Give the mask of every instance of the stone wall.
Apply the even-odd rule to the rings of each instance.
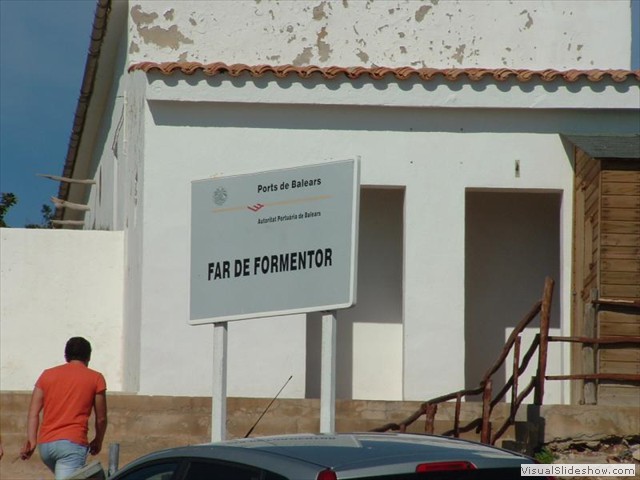
[[[120,444],[120,467],[142,455],[158,449],[188,444],[209,442],[211,437],[211,399],[204,397],[177,397],[113,394],[108,397],[109,423],[103,451],[96,458],[107,468],[109,444]],[[513,443],[528,419],[534,423],[544,443],[560,442],[572,439],[591,442],[610,437],[631,437],[640,431],[640,416],[637,408],[625,407],[569,406],[546,406],[538,411],[532,407],[523,407],[518,417],[517,428],[510,428],[503,438]],[[51,477],[36,453],[27,463],[16,458],[25,439],[27,410],[29,401],[29,392],[2,392],[0,396],[0,428],[5,455],[0,464],[0,479],[29,480]],[[336,402],[336,430],[341,432],[370,430],[388,423],[403,420],[419,408],[420,402],[340,401]],[[277,399],[253,431],[252,436],[319,431],[320,402],[315,399]],[[267,398],[228,398],[228,438],[244,437],[271,400]],[[439,408],[435,424],[436,434],[452,428],[454,404],[445,404]],[[464,404],[461,411],[463,424],[477,417],[481,410],[481,404],[470,402]],[[494,411],[492,418],[494,425],[503,422],[508,412],[508,405],[500,404]],[[418,433],[424,430],[424,422],[421,418],[408,430]],[[473,431],[464,435],[465,438],[478,439]]]

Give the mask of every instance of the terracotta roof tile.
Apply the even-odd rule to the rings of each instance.
[[[604,79],[609,79],[619,83],[629,79],[640,82],[640,70],[604,70],[598,69],[561,71],[552,69],[540,70],[518,69],[488,69],[484,68],[442,69],[402,67],[391,68],[385,67],[321,67],[315,66],[226,64],[221,62],[205,64],[194,62],[141,62],[130,66],[129,71],[158,72],[165,75],[180,73],[191,75],[199,71],[209,76],[227,74],[235,77],[246,74],[256,77],[260,77],[266,74],[272,74],[279,78],[284,78],[293,75],[305,79],[317,74],[328,80],[343,75],[350,79],[356,79],[362,76],[368,76],[374,80],[380,80],[390,76],[398,80],[405,80],[416,77],[424,81],[428,81],[442,78],[448,81],[455,81],[464,77],[471,81],[477,81],[487,78],[502,82],[511,78],[519,82],[527,82],[534,79],[549,82],[556,80],[574,82],[583,78],[591,82],[598,82]]]

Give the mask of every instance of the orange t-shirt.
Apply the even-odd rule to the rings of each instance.
[[[76,362],[72,362],[43,371],[35,385],[44,392],[43,418],[37,441],[43,443],[59,440],[67,440],[82,445],[88,445],[88,421],[94,405],[95,395],[104,392],[106,388],[106,383],[102,374],[87,367],[83,364]]]

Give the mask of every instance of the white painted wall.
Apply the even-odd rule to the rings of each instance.
[[[618,106],[626,109],[639,94],[633,88],[602,86],[597,93],[580,81],[579,88],[533,86],[504,88],[435,82],[427,87],[413,83],[350,81],[321,82],[232,80],[222,77],[150,77],[144,128],[127,141],[141,143],[135,156],[138,165],[137,216],[144,219],[128,257],[139,270],[140,393],[187,395],[211,393],[211,328],[186,326],[189,182],[212,175],[283,167],[362,155],[362,184],[406,188],[402,326],[395,319],[379,333],[364,324],[356,324],[350,361],[354,369],[350,394],[377,399],[382,390],[371,386],[368,368],[387,338],[389,359],[380,384],[387,384],[387,398],[421,399],[463,386],[465,355],[450,358],[448,346],[464,341],[464,193],[467,188],[549,188],[569,193],[572,180],[570,164],[558,133],[571,126],[571,131],[599,131],[603,116],[547,113],[537,109],[564,107],[578,109]],[[571,1],[545,2],[300,2],[184,2],[129,1],[128,64],[144,60],[287,64],[421,66],[435,67],[600,68],[628,66],[630,41],[629,12],[625,6]],[[304,396],[307,329],[302,317],[275,319],[273,327],[253,321],[230,325],[229,395],[268,396],[291,373],[294,377],[285,395]],[[571,209],[562,209],[562,273],[569,273]],[[559,280],[563,318],[567,318],[568,275]],[[460,111],[384,108],[380,105],[457,107]],[[613,114],[603,122],[616,130],[628,128],[628,119]],[[605,32],[599,26],[603,17],[621,28]],[[514,159],[522,160],[522,178],[513,178]],[[440,375],[445,357],[448,375]],[[504,107],[527,110],[504,111]],[[133,281],[132,302],[137,288]]]
[[[130,0],[129,45],[130,61],[186,61],[281,65],[402,66],[441,68],[459,67],[557,69],[584,68],[629,68],[631,59],[631,10],[629,1],[537,0],[500,1],[456,0],[333,1],[313,0],[280,1],[218,0],[214,2],[158,0]]]
[[[92,188],[75,185],[70,186],[70,200],[88,205],[90,209],[82,215],[85,230],[107,230],[124,232],[125,277],[123,281],[123,295],[124,323],[121,341],[123,352],[121,360],[123,380],[122,388],[126,391],[137,391],[139,387],[140,363],[141,284],[142,240],[142,192],[144,181],[143,156],[144,146],[144,131],[143,118],[146,83],[143,79],[122,74],[126,69],[127,47],[126,30],[122,24],[126,17],[123,2],[116,2],[113,6],[107,31],[101,50],[101,62],[98,68],[90,105],[90,112],[87,117],[78,151],[78,161],[73,175],[77,178],[91,178],[96,182]],[[74,213],[66,211],[65,217]]]
[[[361,156],[363,185],[404,189],[402,263],[400,304],[388,322],[353,322],[352,366],[351,397],[421,400],[464,387],[465,231],[465,192],[469,189],[549,189],[570,199],[573,179],[569,151],[558,133],[634,132],[640,93],[633,82],[592,85],[583,80],[573,84],[502,84],[435,81],[431,83],[337,79],[333,81],[265,78],[239,78],[125,73],[126,65],[144,60],[356,66],[566,68],[628,68],[631,36],[628,2],[585,2],[578,0],[498,2],[488,1],[399,1],[375,2],[171,1],[141,0],[115,3],[114,12],[128,6],[128,45],[108,46],[115,74],[113,84],[103,88],[80,150],[95,160],[88,172],[99,172],[117,198],[102,203],[95,187],[87,197],[94,208],[89,217],[123,229],[124,289],[120,307],[125,319],[118,329],[118,360],[111,359],[119,374],[120,389],[159,395],[210,395],[212,387],[212,326],[187,326],[190,181],[211,176],[301,165]],[[283,396],[303,397],[307,386],[309,329],[303,315],[234,323],[229,328],[229,396],[272,396],[290,375],[294,375]],[[563,202],[560,213],[560,278],[556,279],[560,331],[569,334],[572,210],[570,202]],[[561,391],[549,394],[548,402],[559,402],[568,397]],[[568,364],[568,352],[560,352],[561,370]],[[514,160],[521,162],[521,176],[514,176]]]
[[[122,350],[123,312],[123,232],[93,232],[61,230],[40,230],[4,228],[0,230],[1,242],[0,287],[0,391],[30,390],[43,369],[64,363],[64,345],[71,336],[83,336],[91,342],[93,351],[90,367],[104,373],[109,391],[123,391]]]
[[[388,379],[402,374],[404,399],[420,400],[460,388],[464,385],[464,353],[451,355],[451,345],[464,345],[464,234],[465,190],[471,188],[546,189],[562,192],[564,198],[571,198],[573,175],[571,163],[557,130],[560,123],[590,128],[590,122],[577,113],[557,113],[551,123],[546,112],[484,111],[482,115],[463,110],[419,110],[372,107],[349,112],[337,106],[277,106],[153,101],[149,105],[145,143],[145,261],[143,279],[142,390],[162,394],[209,393],[210,334],[197,331],[208,327],[186,327],[188,260],[189,182],[217,174],[228,174],[361,156],[363,185],[405,187],[404,292],[403,340],[389,340],[404,351],[403,366],[386,373]],[[283,320],[263,354],[251,342],[251,358],[268,358],[275,363],[273,372],[261,375],[260,381],[277,387],[291,372],[302,384],[292,384],[288,396],[303,395],[304,368],[292,372],[287,368],[304,364],[305,324],[294,318]],[[561,260],[557,299],[563,327],[568,323],[571,221],[571,206],[564,205],[561,212]],[[239,362],[230,376],[230,393],[252,394],[245,382],[255,385],[254,361]],[[355,350],[361,359],[376,355],[376,341],[368,345],[359,342]],[[169,339],[179,348],[169,361],[159,347]],[[190,382],[184,375],[185,368],[198,368],[198,382]],[[231,358],[242,358],[242,344],[231,347]],[[515,158],[521,161],[521,177],[514,176]],[[267,391],[256,388],[253,394],[268,396]]]
[[[403,314],[404,262],[403,250],[405,229],[404,220],[404,190],[395,188],[365,188],[361,190],[358,265],[358,302],[356,307],[340,313],[338,334],[344,333],[341,327],[351,330],[343,347],[342,358],[339,350],[337,360],[352,366],[345,372],[341,363],[338,381],[341,373],[351,382],[344,398],[398,400],[403,399]]]
[[[127,87],[125,91],[125,115],[124,132],[119,139],[123,154],[118,157],[119,166],[117,190],[121,193],[120,202],[121,207],[118,211],[122,224],[117,228],[123,228],[125,233],[125,247],[124,314],[125,321],[123,340],[124,360],[123,358],[125,390],[138,391],[140,387],[140,374],[142,298],[142,266],[144,259],[143,243],[144,223],[144,165],[145,119],[145,84],[140,76],[127,77]]]
[[[365,186],[361,189],[360,204],[360,221],[358,249],[357,306],[338,312],[337,318],[336,387],[336,397],[340,399],[377,399],[396,400],[403,398],[403,343],[403,339],[404,235],[404,190],[397,188],[373,188]],[[306,398],[320,398],[321,332],[321,313],[309,315],[307,326]]]

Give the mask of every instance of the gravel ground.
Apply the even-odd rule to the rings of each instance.
[[[554,457],[553,464],[631,464],[635,465],[636,473],[634,477],[617,477],[624,479],[640,479],[640,439],[635,438],[633,439],[618,439],[610,441],[596,442],[591,442],[579,444],[570,443],[560,444],[552,444],[547,446],[547,451],[551,453]],[[606,476],[582,477],[562,476],[557,480],[610,480],[616,477]]]

